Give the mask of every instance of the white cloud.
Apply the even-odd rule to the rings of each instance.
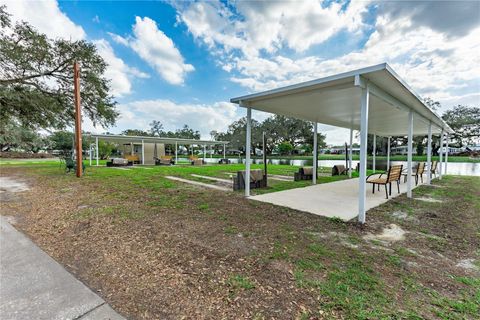
[[[204,104],[181,104],[168,100],[156,99],[158,100],[142,100],[118,105],[118,110],[120,113],[120,117],[115,128],[119,132],[128,129],[139,129],[146,130],[150,128],[149,124],[154,120],[159,120],[164,126],[165,130],[174,131],[186,124],[195,130],[200,130],[203,139],[210,138],[210,131],[214,130],[221,131],[225,131],[230,123],[238,118],[236,105],[226,102],[217,102],[210,105]]]
[[[179,85],[183,84],[187,73],[194,71],[194,67],[190,64],[184,63],[184,59],[180,52],[171,39],[162,31],[158,28],[156,22],[149,18],[136,17],[136,21],[133,27],[133,36],[126,38],[114,34],[110,34],[115,42],[131,47],[143,60],[144,60],[157,71],[160,76],[170,84]]]
[[[232,2],[228,6],[216,1],[176,4],[178,23],[184,23],[195,39],[206,44],[222,69],[231,74],[230,79],[251,91],[260,91],[386,62],[390,64],[421,96],[439,100],[444,106],[451,107],[459,103],[480,104],[480,15],[478,2],[432,2],[409,3],[401,1],[356,1],[326,4],[322,6],[319,1],[281,1],[259,2],[254,1]],[[321,56],[297,54],[308,49],[320,48],[328,38],[338,46],[342,40],[335,37],[342,31],[347,31],[349,39],[362,40],[363,46],[357,49],[332,58],[325,58]],[[348,133],[339,131],[326,136],[328,142],[340,143],[348,138]],[[375,19],[366,20],[366,16],[376,14]]]
[[[241,1],[235,2],[235,12],[219,1],[197,2],[192,3],[188,2],[176,4],[178,12],[177,20],[185,24],[194,37],[201,40],[210,47],[218,45],[228,52],[234,49],[239,49],[247,56],[258,56],[261,50],[271,53],[275,52],[284,45],[289,48],[298,52],[304,51],[313,45],[322,43],[341,30],[347,30],[353,32],[361,31],[364,25],[361,17],[365,13],[368,1],[361,2],[355,2],[344,9],[340,3],[333,2],[328,5],[319,0],[310,1]]]
[[[6,4],[7,8],[7,12],[11,14],[14,21],[27,21],[35,27],[41,32],[44,33],[51,38],[59,38],[75,40],[86,39],[86,34],[82,27],[76,24],[64,13],[60,9],[57,2],[53,0],[39,1],[13,0],[0,0],[0,5]]]
[[[102,39],[93,41],[97,48],[98,52],[108,64],[105,74],[105,77],[110,80],[111,87],[113,95],[119,97],[131,93],[132,86],[131,82],[132,78],[149,78],[149,75],[134,68],[129,66],[121,59],[116,56],[110,44],[104,39]]]

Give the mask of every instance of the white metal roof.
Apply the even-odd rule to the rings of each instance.
[[[221,141],[201,140],[193,139],[173,138],[163,137],[141,136],[113,135],[101,134],[91,134],[90,137],[97,138],[101,140],[109,141],[117,143],[142,143],[143,140],[145,144],[146,143],[153,143],[172,144],[179,143],[177,144],[194,145],[211,145],[228,144],[228,141]]]
[[[258,93],[232,98],[231,102],[257,110],[335,126],[360,130],[360,107],[361,87],[368,85],[370,90],[369,109],[369,133],[385,136],[395,136],[406,135],[408,130],[408,109],[414,110],[414,135],[424,135],[428,133],[428,122],[432,121],[432,133],[440,133],[442,129],[448,133],[454,132],[437,114],[424,104],[422,100],[391,68],[386,62],[382,64],[280,88]]]

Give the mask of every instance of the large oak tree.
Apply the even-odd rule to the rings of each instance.
[[[81,65],[81,96],[84,115],[92,120],[94,124],[99,124],[106,127],[114,124],[118,114],[115,108],[116,103],[109,93],[109,83],[104,74],[107,64],[97,52],[94,44],[84,41],[73,41],[61,39],[49,39],[46,35],[39,32],[26,22],[12,23],[3,5],[0,9],[0,123],[5,124],[13,124],[34,128],[61,129],[72,125],[74,121],[73,70],[73,62],[78,61]]]

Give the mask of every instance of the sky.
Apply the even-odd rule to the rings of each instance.
[[[480,106],[480,1],[323,1],[317,0],[291,1],[56,1],[1,0],[14,20],[24,20],[52,38],[92,41],[108,64],[105,76],[109,79],[120,116],[115,127],[108,128],[95,127],[88,121],[84,121],[84,130],[99,133],[107,132],[118,133],[129,128],[147,130],[152,120],[159,120],[167,130],[174,130],[186,124],[199,131],[204,139],[210,138],[210,130],[225,131],[230,123],[246,115],[246,110],[228,102],[230,98],[335,74],[386,62],[422,97],[429,97],[442,103],[441,113],[459,104]],[[322,125],[318,129],[326,136],[327,143],[337,145],[349,140],[349,130]],[[252,117],[261,121],[270,115],[262,112],[254,112]]]

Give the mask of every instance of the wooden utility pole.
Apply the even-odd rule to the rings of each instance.
[[[78,62],[74,62],[74,86],[75,108],[75,139],[76,161],[76,176],[81,178],[82,174],[83,155],[82,150],[82,136],[81,125],[82,121],[81,114],[80,89],[80,68]]]

